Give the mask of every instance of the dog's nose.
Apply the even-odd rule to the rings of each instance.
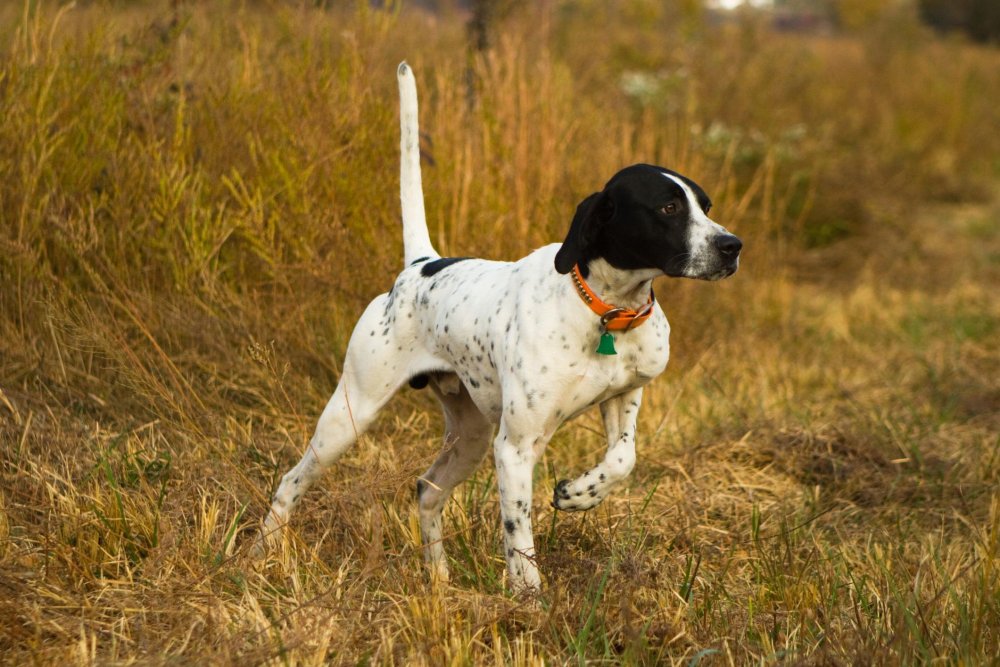
[[[722,234],[714,238],[714,244],[721,254],[725,256],[734,257],[738,255],[743,245],[739,238],[731,234]]]

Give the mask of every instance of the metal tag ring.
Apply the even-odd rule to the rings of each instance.
[[[619,314],[625,312],[626,309],[622,308],[612,308],[601,316],[600,320],[602,325],[607,328],[607,324]]]

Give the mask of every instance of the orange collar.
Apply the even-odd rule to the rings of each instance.
[[[642,324],[651,316],[655,302],[652,288],[648,301],[639,311],[613,306],[602,301],[591,289],[580,273],[578,265],[574,265],[571,275],[578,294],[591,310],[601,318],[602,325],[605,331],[626,331]]]

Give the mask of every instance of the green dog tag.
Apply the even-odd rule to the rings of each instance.
[[[614,338],[612,334],[606,331],[602,333],[598,347],[596,351],[598,354],[607,355],[617,355],[614,345]]]

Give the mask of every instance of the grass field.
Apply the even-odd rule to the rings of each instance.
[[[775,35],[753,17],[715,26],[693,4],[624,0],[524,7],[504,17],[489,52],[469,54],[463,16],[414,10],[320,9],[282,3],[26,5],[0,8],[0,616],[0,661],[9,664],[832,664],[995,663],[1000,640],[1000,52],[933,38],[902,12],[845,36]],[[636,471],[597,509],[575,516],[548,507],[555,481],[589,468],[603,454],[599,414],[588,414],[557,432],[536,474],[536,545],[546,588],[538,602],[506,594],[497,502],[490,461],[457,492],[445,515],[452,584],[433,587],[424,572],[413,498],[414,480],[436,456],[442,422],[428,392],[402,391],[373,428],[306,496],[280,549],[259,563],[247,552],[279,476],[296,461],[330,392],[355,318],[400,268],[395,64],[405,58],[416,68],[426,137],[425,188],[433,239],[442,253],[511,259],[563,236],[576,204],[622,166],[641,160],[674,168],[703,184],[714,199],[713,216],[747,243],[741,271],[722,284],[662,280],[656,292],[673,325],[671,366],[644,394]]]

